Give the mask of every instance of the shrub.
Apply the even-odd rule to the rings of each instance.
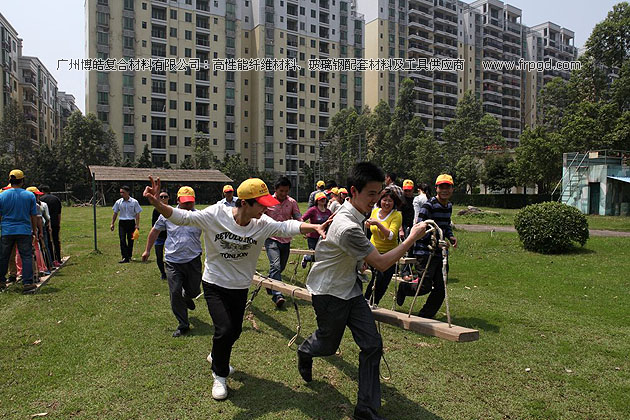
[[[547,202],[527,206],[516,214],[514,220],[516,229],[525,249],[545,254],[563,253],[571,249],[577,243],[584,246],[589,237],[588,222],[586,216],[575,208],[565,204],[556,202]]]

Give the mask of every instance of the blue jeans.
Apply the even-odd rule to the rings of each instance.
[[[311,250],[315,250],[315,248],[320,238],[319,237],[315,238],[307,237],[307,241],[308,249]],[[304,258],[305,261],[310,261],[314,262],[315,260],[314,256],[309,255],[305,255]]]
[[[280,281],[282,281],[281,275],[287,264],[290,253],[290,243],[281,243],[271,239],[266,239],[265,244],[266,251],[269,261],[270,266],[269,271],[269,278]],[[275,301],[277,297],[283,295],[278,291],[273,291],[267,288],[267,293],[272,295],[272,299]]]
[[[23,285],[33,284],[33,267],[32,260],[33,256],[32,251],[32,235],[3,235],[0,239],[0,247],[1,251],[0,258],[0,281],[6,281],[5,277],[8,270],[9,261],[12,250],[15,244],[17,243],[17,248],[22,261],[22,281]]]

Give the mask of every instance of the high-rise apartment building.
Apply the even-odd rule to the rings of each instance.
[[[18,62],[19,52],[21,41],[18,37],[18,33],[1,13],[0,15],[0,39],[1,43],[0,47],[1,55],[0,71],[2,86],[2,94],[0,102],[0,119],[4,113],[5,107],[13,100],[19,101],[19,83]]]
[[[323,137],[333,115],[344,107],[363,107],[363,80],[360,72],[309,71],[308,60],[319,58],[364,57],[364,17],[357,13],[355,2],[342,0],[145,0],[125,0],[121,3],[105,0],[86,0],[87,56],[91,58],[154,58],[199,59],[210,63],[210,69],[175,71],[111,72],[89,71],[86,83],[86,112],[93,112],[115,132],[125,158],[135,159],[148,144],[154,163],[159,165],[166,161],[175,166],[192,154],[193,139],[198,133],[210,139],[211,149],[217,157],[239,153],[244,160],[258,169],[285,173],[295,181],[303,165],[316,166]],[[295,71],[220,71],[212,69],[212,59],[266,59],[295,59],[302,69]]]
[[[527,60],[534,61],[576,61],[578,56],[578,51],[574,44],[574,32],[551,22],[546,22],[527,29],[525,55]],[[560,77],[568,81],[570,77],[570,71],[546,70],[542,72],[530,72],[524,75],[525,90],[523,112],[524,125],[535,126],[540,116],[540,111],[537,105],[539,93],[543,86],[555,77]]]

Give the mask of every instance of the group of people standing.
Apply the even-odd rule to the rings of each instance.
[[[212,350],[207,359],[211,363],[213,378],[212,396],[218,400],[228,398],[227,378],[235,369],[229,364],[233,347],[241,333],[246,301],[256,268],[258,257],[264,245],[270,264],[269,277],[279,280],[288,260],[291,237],[300,234],[307,235],[308,247],[314,250],[313,264],[307,278],[307,287],[312,296],[318,327],[297,349],[298,372],[307,383],[312,380],[312,358],[333,354],[338,347],[346,327],[350,328],[361,351],[359,358],[359,392],[354,414],[355,419],[382,419],[377,413],[381,399],[379,373],[382,341],[363,290],[361,274],[367,263],[376,272],[374,292],[380,299],[386,288],[387,277],[398,260],[412,248],[417,249],[426,232],[426,219],[435,217],[425,202],[406,227],[400,210],[404,199],[412,203],[414,187],[406,181],[399,193],[392,185],[383,189],[385,175],[381,169],[367,161],[354,165],[348,181],[348,189],[322,185],[312,194],[311,207],[302,215],[296,201],[289,195],[291,186],[290,180],[283,176],[276,181],[274,194],[270,194],[266,184],[258,178],[248,179],[238,186],[235,197],[233,188],[227,184],[223,190],[224,198],[216,204],[199,211],[194,209],[194,190],[183,186],[178,193],[177,209],[168,205],[168,194],[161,190],[159,179],[153,179],[143,193],[159,214],[149,235],[143,259],[147,259],[161,232],[167,231],[164,246],[165,273],[169,283],[172,310],[179,324],[172,336],[184,335],[190,327],[186,312],[195,308],[194,299],[202,290],[215,328]],[[274,291],[268,291],[274,304],[280,308],[284,303],[284,295]],[[201,270],[201,236],[204,237],[206,252],[204,268]],[[450,203],[437,202],[448,211]],[[370,240],[366,235],[366,227],[373,234]],[[457,241],[446,231],[453,245]]]
[[[60,199],[50,193],[50,189],[46,184],[39,187],[31,186],[24,190],[25,178],[23,171],[14,168],[9,175],[9,184],[0,191],[0,226],[2,230],[0,252],[0,287],[4,288],[7,283],[13,283],[17,281],[18,275],[22,277],[23,293],[29,293],[37,287],[34,281],[34,275],[44,276],[61,266],[60,230],[62,205]]]

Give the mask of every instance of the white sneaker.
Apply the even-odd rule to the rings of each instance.
[[[226,378],[218,376],[213,372],[213,376],[214,380],[212,388],[212,397],[216,400],[223,400],[227,398],[228,392],[226,382]]]
[[[234,366],[229,365],[229,371],[228,376],[230,376],[234,374],[235,370],[233,367]],[[213,360],[211,353],[207,356],[207,360],[211,365]]]

